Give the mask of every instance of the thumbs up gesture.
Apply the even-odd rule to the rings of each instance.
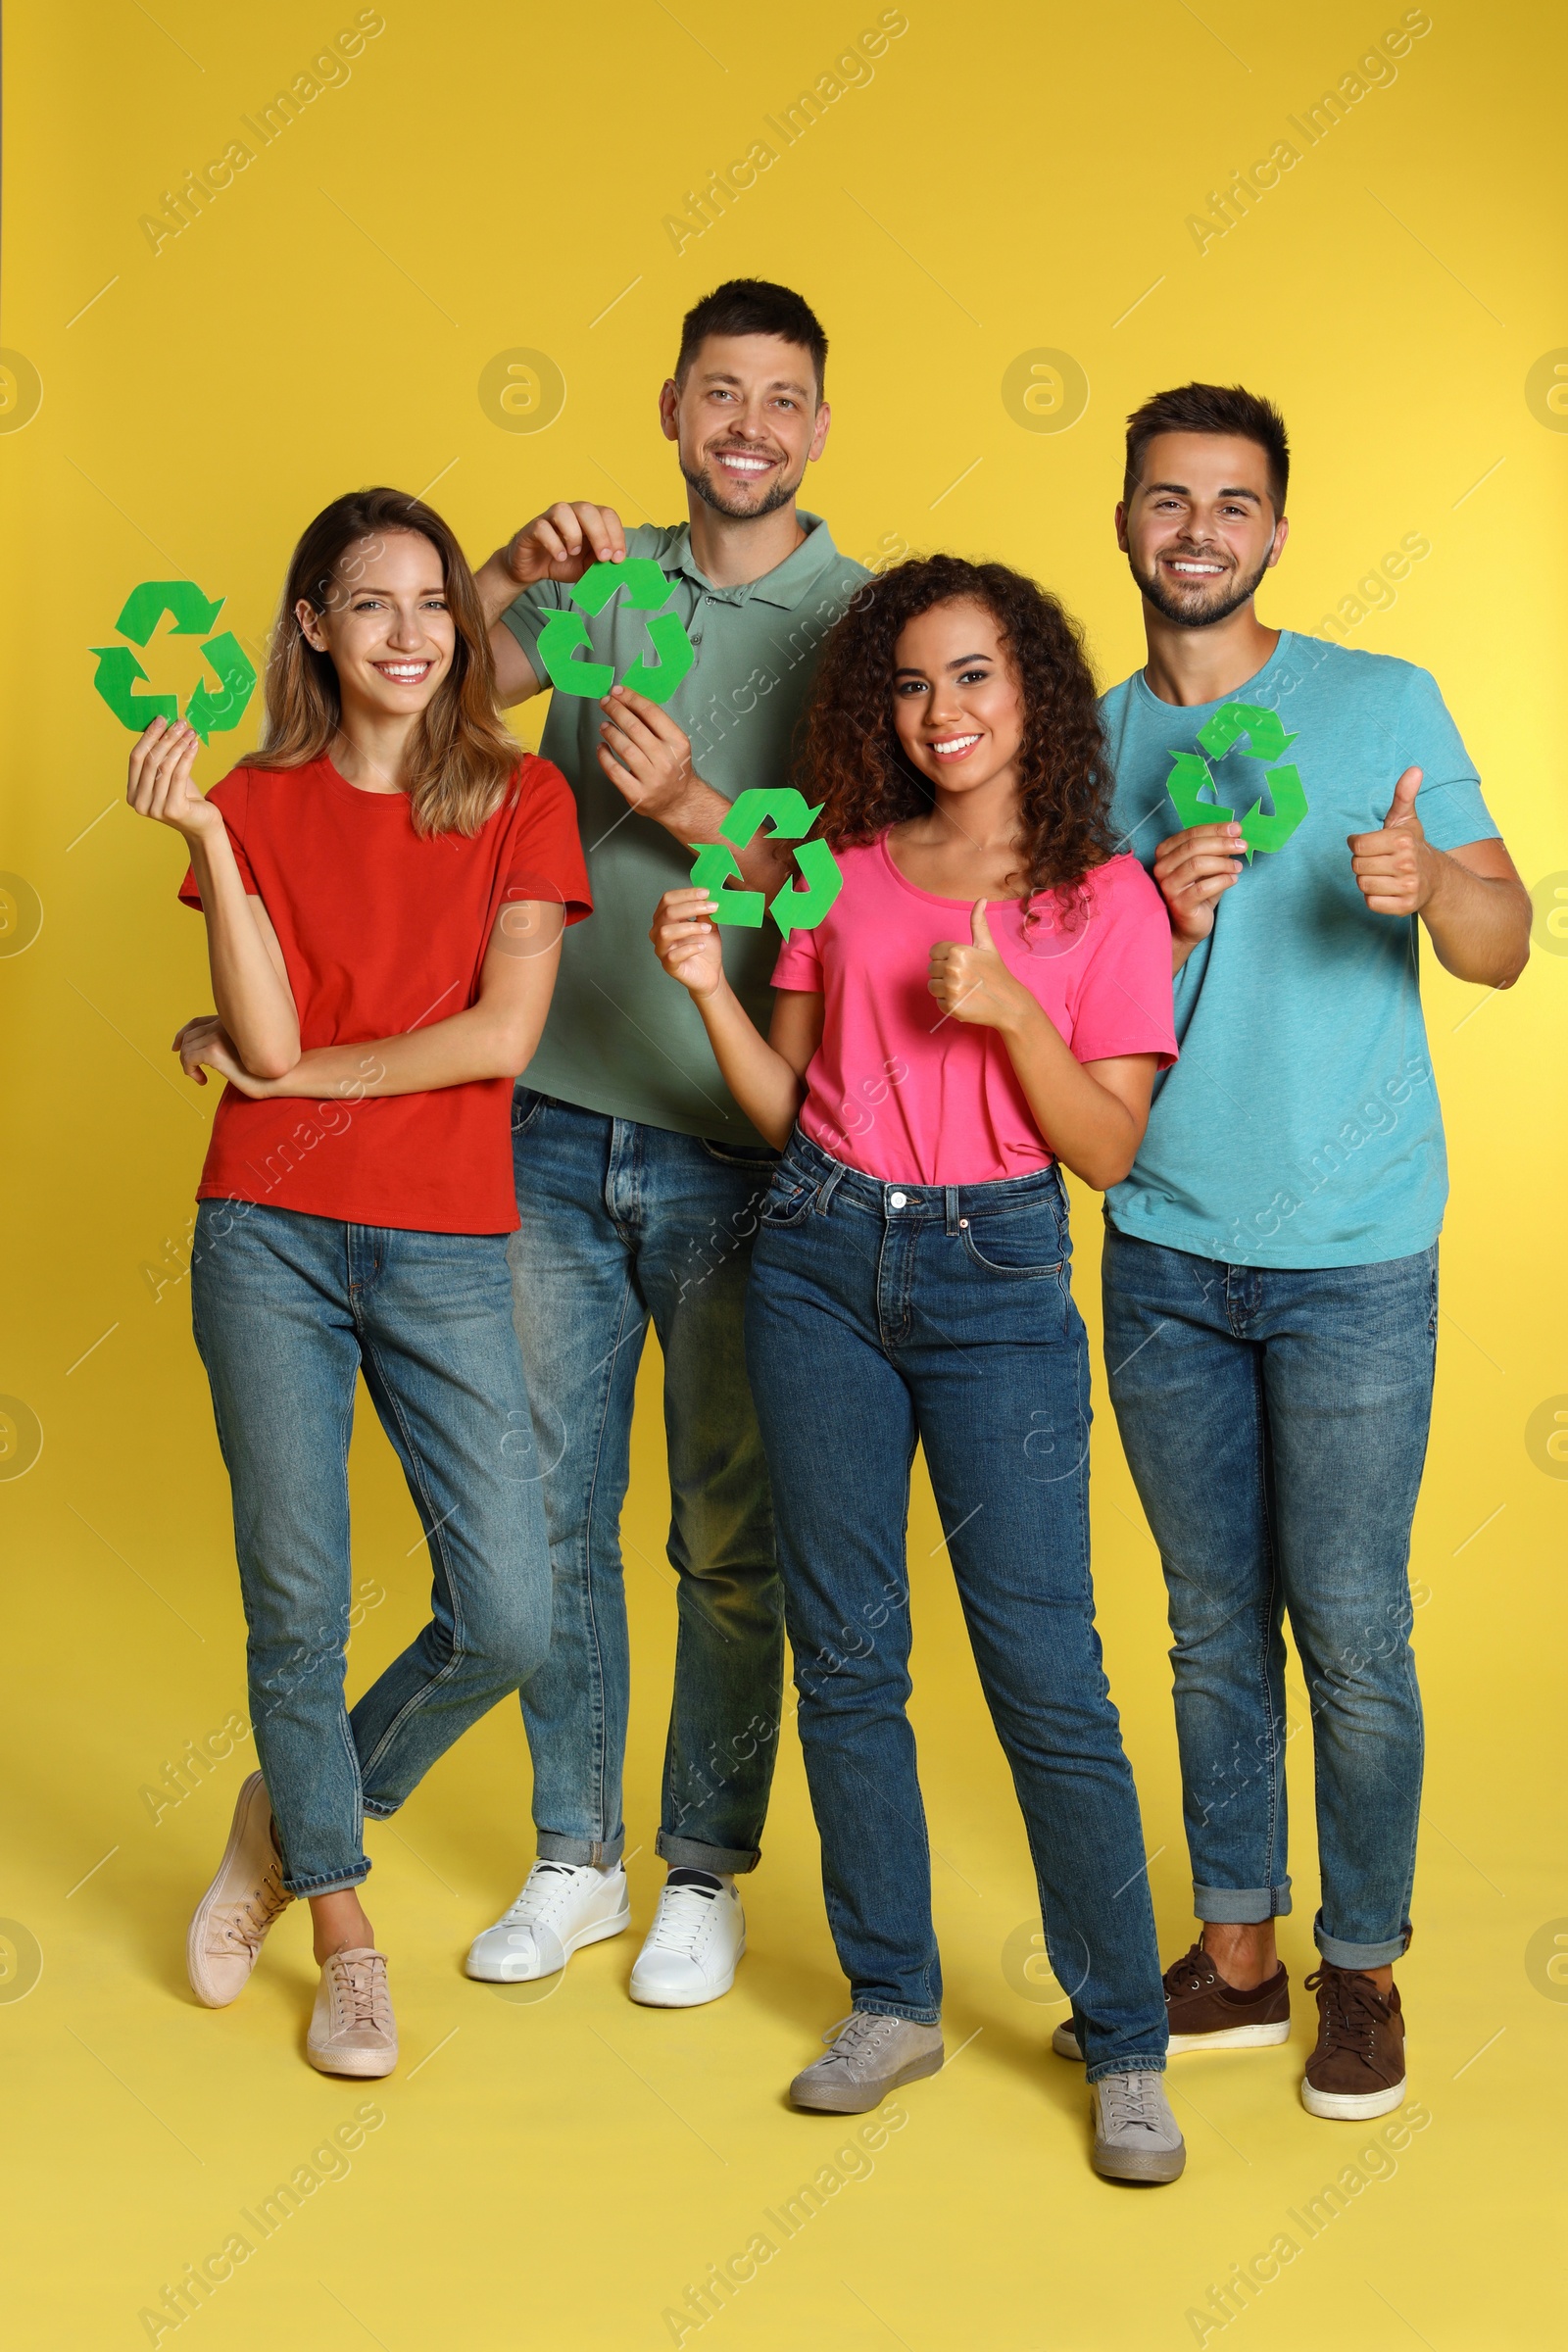
[[[987,1026],[1004,1031],[1012,1029],[1036,1002],[1007,969],[993,940],[986,914],[987,901],[977,900],[971,913],[970,943],[938,942],[929,953],[928,989],[941,1006],[944,1020],[950,1016],[964,1024]]]
[[[1439,856],[1427,843],[1415,807],[1423,770],[1411,766],[1400,775],[1395,787],[1393,800],[1380,830],[1347,837],[1355,877],[1370,911],[1404,917],[1419,912],[1431,898],[1438,882]]]

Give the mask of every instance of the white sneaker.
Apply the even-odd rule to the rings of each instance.
[[[582,1946],[615,1936],[631,1924],[625,1869],[618,1863],[608,1869],[536,1860],[521,1892],[502,1918],[473,1940],[464,1965],[468,1978],[495,1983],[520,1983],[552,1976]]]
[[[720,1997],[732,1987],[738,1962],[746,1950],[745,1918],[740,1896],[731,1880],[723,1880],[717,1891],[689,1885],[663,1886],[654,1920],[632,1973],[629,1989],[633,2000],[646,2005],[675,2008],[700,2005]]]

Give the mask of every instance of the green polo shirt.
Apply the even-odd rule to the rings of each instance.
[[[603,773],[596,757],[603,714],[597,700],[554,694],[540,748],[574,789],[595,911],[592,920],[566,930],[552,1008],[526,1082],[545,1093],[594,1111],[686,1134],[757,1144],[760,1141],[720,1079],[702,1022],[686,990],[662,971],[647,936],[662,893],[689,882],[693,854],[660,825],[636,813]],[[792,742],[824,638],[867,571],[836,550],[825,522],[803,512],[804,543],[765,576],[732,588],[711,584],[692,558],[689,527],[645,526],[626,532],[626,556],[658,561],[672,584],[666,609],[680,614],[698,659],[664,709],[690,738],[696,773],[729,800],[748,787],[787,783]],[[782,941],[770,919],[760,931],[726,926],[721,932],[727,977],[764,1034],[772,1011],[769,977]],[[617,676],[651,653],[643,615],[619,597],[587,623],[592,648],[579,659],[612,662]],[[550,612],[569,606],[568,586],[545,581],[526,590],[502,616],[542,678],[535,644]]]

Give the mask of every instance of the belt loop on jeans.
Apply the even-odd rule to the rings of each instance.
[[[813,1205],[812,1213],[824,1215],[828,1213],[829,1205],[833,1195],[848,1170],[843,1162],[835,1162],[819,1190]]]
[[[959,1192],[957,1187],[950,1185],[943,1188],[945,1229],[948,1235],[956,1235],[959,1229],[958,1209]]]

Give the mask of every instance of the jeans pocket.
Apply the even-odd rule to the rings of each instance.
[[[815,1180],[790,1168],[780,1166],[761,1204],[759,1220],[760,1229],[763,1231],[788,1229],[802,1223],[813,1206],[819,1189]]]
[[[748,1146],[706,1138],[698,1138],[701,1149],[715,1163],[724,1167],[747,1171],[767,1172],[777,1165],[779,1153],[769,1146]]]
[[[519,1083],[514,1089],[512,1110],[512,1133],[514,1138],[526,1132],[536,1123],[549,1098],[537,1091]]]
[[[961,1220],[959,1229],[968,1257],[985,1272],[1017,1280],[1039,1280],[1061,1276],[1064,1254],[1062,1235],[1054,1211],[1047,1201],[1037,1200],[1016,1207]]]

